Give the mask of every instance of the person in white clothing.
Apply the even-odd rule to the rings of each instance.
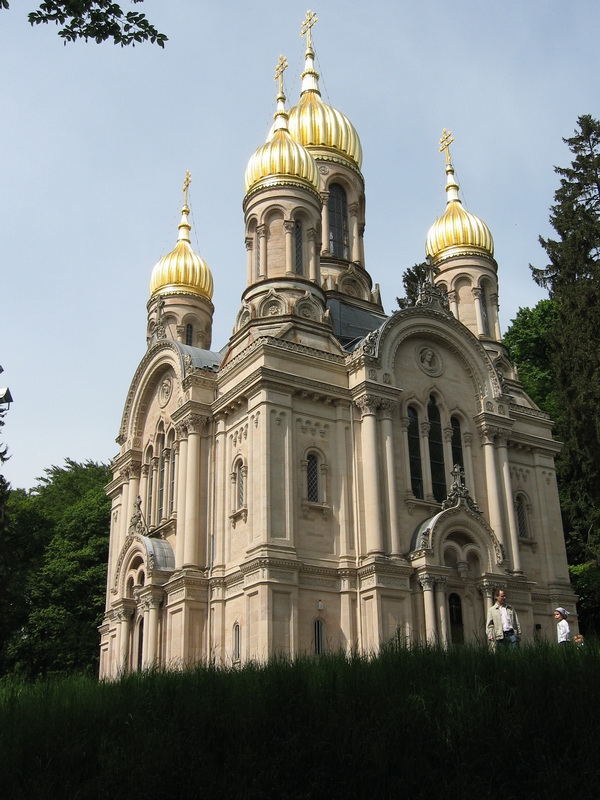
[[[554,612],[554,616],[557,621],[557,635],[559,644],[569,643],[571,640],[570,627],[566,618],[570,613],[562,607],[557,607]]]

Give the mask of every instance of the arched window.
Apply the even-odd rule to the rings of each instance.
[[[319,460],[317,454],[311,453],[307,456],[306,479],[306,494],[308,502],[320,503],[319,476]]]
[[[488,306],[488,292],[484,285],[482,286],[480,292],[480,299],[482,323],[482,333],[486,336],[490,336],[490,330]]]
[[[525,500],[523,495],[517,495],[515,503],[519,537],[524,538],[529,538],[529,531],[527,515],[527,510]]]
[[[157,515],[156,524],[159,524],[164,515],[165,483],[165,464],[164,449],[161,442],[159,446],[160,450],[158,466],[158,487],[157,510]]]
[[[193,328],[192,324],[188,323],[185,328],[185,344],[188,345],[193,345]]]
[[[153,505],[152,501],[153,497],[154,483],[154,470],[152,452],[151,450],[149,456],[147,489],[146,504],[146,521],[148,525],[152,524]]]
[[[137,658],[136,669],[140,671],[143,667],[143,647],[144,625],[144,619],[140,619],[137,634],[137,652],[136,654]]]
[[[175,505],[175,489],[176,467],[176,451],[174,447],[171,447],[170,454],[169,471],[170,469],[169,480],[169,484],[170,488],[169,493],[169,515],[172,515]]]
[[[461,600],[458,594],[452,593],[449,597],[448,602],[449,608],[450,628],[451,640],[452,644],[464,644],[464,633],[462,607]]]
[[[452,449],[452,458],[453,462],[452,466],[459,465],[464,471],[464,460],[462,444],[462,439],[460,423],[459,419],[455,417],[451,417],[452,439],[451,445]]]
[[[321,655],[324,651],[324,625],[322,619],[315,619],[314,622],[314,651],[315,655]]]
[[[443,447],[443,439],[441,423],[439,411],[434,397],[430,396],[427,410],[430,427],[429,434],[429,451],[431,468],[432,484],[432,492],[437,502],[443,502],[447,495],[445,471]]]
[[[245,507],[246,501],[245,469],[243,462],[239,461],[236,466],[235,472],[236,492],[236,507],[238,510]]]
[[[346,192],[341,185],[334,183],[329,186],[328,210],[329,220],[329,249],[332,255],[338,258],[349,259],[349,239],[348,216]]]
[[[302,222],[296,219],[294,233],[295,255],[295,271],[297,275],[304,275],[303,254],[303,239]]]
[[[418,416],[417,411],[412,407],[408,407],[408,414],[409,423],[408,428],[408,444],[410,465],[411,483],[412,492],[415,497],[422,500],[424,496],[420,443],[420,437]]]
[[[255,267],[256,272],[255,279],[259,280],[260,276],[261,246],[261,237],[257,231],[255,240],[256,244],[255,252],[256,250]]]
[[[232,646],[233,654],[233,661],[239,661],[241,656],[241,634],[240,625],[236,622],[233,628],[233,648]]]

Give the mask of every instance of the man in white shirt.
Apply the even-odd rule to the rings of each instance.
[[[520,639],[521,633],[517,612],[513,607],[506,603],[506,595],[504,589],[498,589],[495,596],[495,602],[488,612],[486,624],[486,629],[489,642],[495,647],[517,647]]]

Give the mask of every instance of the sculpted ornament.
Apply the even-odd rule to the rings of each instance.
[[[165,407],[169,401],[171,397],[173,384],[172,383],[172,379],[169,377],[165,377],[161,382],[158,393],[158,401],[161,408]]]
[[[438,352],[429,346],[418,346],[415,352],[415,356],[416,362],[423,372],[431,376],[436,377],[442,374],[444,367],[442,359]]]

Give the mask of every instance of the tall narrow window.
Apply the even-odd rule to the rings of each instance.
[[[146,521],[148,525],[152,524],[153,505],[152,503],[154,484],[154,470],[153,459],[151,456],[149,460],[148,473],[147,493],[146,514]]]
[[[240,624],[236,623],[233,629],[233,661],[239,661],[241,656],[241,637]]]
[[[170,455],[169,470],[170,471],[169,478],[170,489],[169,494],[169,515],[173,513],[175,505],[175,488],[176,466],[176,451],[174,447],[171,447]]]
[[[158,470],[159,482],[158,486],[157,519],[157,525],[164,516],[165,479],[165,465],[164,450],[161,446],[160,453]]]
[[[490,337],[490,330],[488,310],[488,293],[484,287],[482,287],[480,297],[483,334]]]
[[[452,644],[464,644],[464,633],[462,607],[461,599],[458,594],[452,593],[449,597],[448,602],[449,608],[450,626],[451,640]]]
[[[409,426],[408,424],[408,444],[410,464],[411,484],[412,492],[415,497],[422,500],[424,496],[421,458],[419,425],[417,411],[413,408],[409,406],[408,411]]]
[[[243,463],[241,461],[237,463],[236,472],[236,497],[237,509],[242,509],[245,505],[246,496],[245,477],[245,471]]]
[[[255,242],[256,240],[256,259],[255,263],[256,275],[256,280],[260,279],[260,272],[261,250],[261,237],[257,232]]]
[[[522,495],[518,495],[516,499],[516,512],[518,528],[518,535],[523,538],[528,538],[529,534],[528,529],[526,504]]]
[[[332,255],[338,258],[349,259],[349,239],[348,216],[346,192],[340,184],[332,183],[329,188],[328,208],[329,222],[329,249]]]
[[[302,222],[296,219],[294,233],[295,255],[295,271],[297,275],[304,275],[303,256],[303,242],[302,238],[303,234],[302,227]]]
[[[306,475],[307,485],[307,501],[316,503],[320,502],[319,481],[319,465],[318,458],[313,452],[307,456],[307,471]]]
[[[186,324],[185,333],[185,344],[188,345],[193,345],[193,328],[192,324],[187,323],[189,324]]]
[[[316,655],[321,655],[324,651],[323,621],[317,618],[314,622],[314,651]]]
[[[443,439],[441,423],[439,411],[434,397],[430,396],[428,407],[428,420],[430,424],[429,437],[429,450],[432,480],[432,489],[434,497],[437,502],[443,502],[447,495],[443,446]]]
[[[452,440],[451,444],[452,448],[452,456],[453,462],[452,467],[459,465],[464,471],[464,461],[462,445],[462,437],[461,433],[460,422],[456,417],[451,417],[452,436]]]

